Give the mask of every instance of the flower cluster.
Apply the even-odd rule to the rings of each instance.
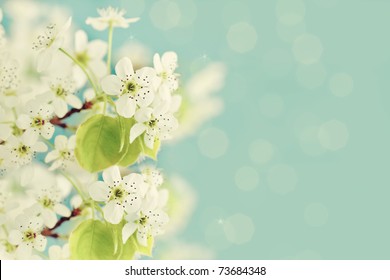
[[[126,54],[111,63],[113,28],[127,28],[140,18],[126,18],[124,11],[110,7],[98,10],[99,17],[86,19],[86,23],[98,31],[108,30],[108,40],[95,39],[90,41],[84,30],[73,30],[72,18],[61,12],[55,23],[47,24],[45,28],[35,25],[39,18],[44,18],[51,13],[45,14],[31,2],[29,17],[22,13],[18,1],[8,1],[7,9],[24,34],[35,34],[33,38],[7,34],[7,29],[0,25],[0,259],[86,259],[97,258],[100,251],[109,252],[104,258],[131,259],[140,254],[151,255],[155,237],[162,234],[175,214],[170,212],[170,190],[166,187],[169,183],[157,168],[142,164],[146,157],[156,160],[160,147],[164,141],[176,137],[180,131],[178,118],[182,102],[186,97],[178,88],[182,88],[177,71],[178,58],[175,52],[170,51],[152,56],[153,65],[137,65]],[[91,239],[103,235],[108,240],[121,240],[114,250],[106,244],[102,244]],[[61,227],[65,223],[73,223],[71,227]],[[0,23],[3,14],[0,9]]]

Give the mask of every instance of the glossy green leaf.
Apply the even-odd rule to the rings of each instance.
[[[119,258],[119,259],[126,260],[133,259],[136,253],[147,256],[152,256],[152,251],[154,243],[154,239],[150,236],[148,239],[148,244],[147,246],[143,246],[139,244],[136,237],[136,233],[134,233],[128,240],[124,245],[122,249],[122,253]]]
[[[87,220],[80,224],[71,234],[69,240],[70,251],[72,259],[89,260],[105,260],[116,259],[115,255],[115,251],[117,248],[115,240],[117,240],[114,232],[112,226],[97,220]]]
[[[97,115],[90,118],[79,127],[76,134],[76,142],[75,155],[80,165],[85,169],[91,172],[97,172],[116,164],[125,154],[127,147],[123,132],[124,129],[118,118],[114,118],[102,115]]]

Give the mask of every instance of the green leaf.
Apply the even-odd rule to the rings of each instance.
[[[116,237],[112,227],[106,223],[100,221],[94,220],[87,220],[80,224],[71,234],[69,239],[70,251],[72,259],[88,260],[105,260],[116,259],[115,254],[115,243]]]
[[[152,158],[153,160],[157,160],[157,155],[159,151],[161,142],[159,141],[161,140],[157,140],[154,142],[154,146],[153,149],[148,148],[143,142],[141,139],[142,150],[143,148],[143,154],[148,157]],[[140,138],[142,137],[138,137],[138,139]]]
[[[95,172],[100,171],[114,165],[123,157],[127,150],[127,143],[123,137],[123,125],[118,118],[114,118],[106,116],[100,114],[92,117],[82,124],[79,127],[76,134],[76,142],[75,155],[80,165],[85,169],[91,172]]]
[[[120,160],[118,164],[118,165],[126,167],[135,163],[137,160],[142,150],[142,145],[140,144],[139,137],[132,143],[130,145],[129,140],[129,136],[131,127],[134,125],[135,121],[133,118],[129,119],[128,119],[120,117],[119,118],[123,124],[123,140],[125,144],[126,152]]]
[[[152,236],[148,237],[148,243],[146,247],[139,244],[136,237],[136,233],[134,233],[127,241],[124,245],[122,249],[122,253],[118,259],[127,260],[133,259],[135,254],[138,253],[142,255],[148,256],[152,256],[152,251],[154,243],[154,240]]]

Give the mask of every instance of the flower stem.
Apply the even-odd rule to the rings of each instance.
[[[108,45],[107,62],[107,70],[108,76],[111,72],[111,61],[112,47],[113,31],[113,27],[111,23],[110,23],[109,27],[108,40]]]
[[[75,58],[71,55],[65,50],[63,48],[59,48],[59,50],[63,53],[69,58],[77,65],[79,66],[82,71],[83,71],[92,87],[96,95],[98,95],[98,91],[96,86],[92,79],[87,70],[82,63],[81,63]]]
[[[71,177],[64,172],[61,172],[61,173],[72,185],[76,190],[81,197],[83,201],[86,201],[86,199],[84,195],[80,189]]]

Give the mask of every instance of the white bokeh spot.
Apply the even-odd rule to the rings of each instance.
[[[333,75],[330,79],[329,85],[331,90],[332,94],[338,97],[344,97],[352,93],[354,84],[352,77],[349,74],[345,73],[338,73]]]
[[[234,179],[237,187],[241,190],[246,191],[251,191],[257,188],[259,183],[259,175],[258,171],[254,168],[249,166],[242,166],[236,171]]]
[[[289,25],[294,25],[304,20],[305,12],[306,10],[304,2],[301,0],[280,0],[277,2],[276,9],[276,14],[278,19],[282,24]]]
[[[323,204],[319,203],[311,203],[305,208],[304,215],[305,220],[308,225],[314,227],[319,227],[324,225],[327,223],[329,216],[328,210]]]
[[[265,164],[269,162],[274,156],[275,152],[275,148],[273,144],[266,140],[262,139],[257,139],[250,144],[249,149],[249,155],[252,161],[256,163],[263,164]]]
[[[349,132],[347,126],[343,123],[337,120],[331,120],[321,125],[318,132],[318,137],[321,145],[325,148],[329,150],[334,151],[344,148],[347,144],[349,137]]]
[[[182,17],[181,12],[179,7],[175,1],[165,0],[157,0],[152,6],[149,15],[154,26],[160,29],[164,30],[168,30],[176,27],[179,23]]]
[[[256,30],[252,25],[247,22],[240,22],[231,26],[228,31],[227,36],[227,41],[230,48],[234,51],[241,53],[245,53],[250,51],[255,48],[257,42],[258,36]]]
[[[316,36],[307,33],[301,35],[297,37],[293,44],[293,53],[295,58],[298,62],[306,65],[315,63],[319,61],[322,55],[323,51],[323,47],[320,39]]]
[[[279,164],[274,166],[269,169],[267,179],[268,183],[268,187],[274,192],[281,195],[285,195],[295,190],[296,185],[298,181],[298,177],[294,168],[288,165],[284,164]]]
[[[227,218],[223,223],[223,227],[227,240],[234,244],[239,245],[247,243],[251,241],[255,232],[255,226],[252,220],[249,216],[239,213],[234,215]]]
[[[226,153],[229,143],[228,138],[224,131],[216,128],[210,128],[203,130],[200,134],[198,138],[198,146],[201,153],[205,156],[213,159],[218,158],[222,156]]]

